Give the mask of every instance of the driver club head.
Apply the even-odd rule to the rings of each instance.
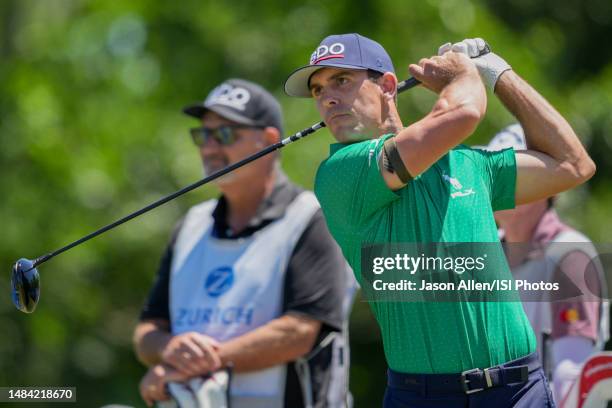
[[[25,313],[32,313],[35,309],[38,303],[40,296],[40,280],[38,270],[34,266],[34,262],[28,259],[20,258],[13,266],[11,279],[12,293],[12,299],[14,304],[17,309]]]

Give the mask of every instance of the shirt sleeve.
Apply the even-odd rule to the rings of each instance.
[[[472,149],[477,159],[481,164],[483,180],[491,198],[491,203],[493,211],[515,208],[516,176],[517,170],[515,152],[511,147],[500,151],[496,151],[492,152],[478,149]]]
[[[341,330],[344,318],[343,305],[348,289],[347,285],[349,270],[340,250],[328,231],[322,212],[318,210],[313,216],[309,224],[298,241],[290,259],[286,273],[284,286],[283,313],[295,313],[304,315],[320,321],[334,330]]]
[[[380,171],[378,158],[382,151],[384,140],[393,135],[386,135],[380,138],[347,145],[335,149],[327,160],[322,163],[318,170],[315,182],[315,192],[327,219],[335,225],[354,226],[359,226],[377,211],[387,206],[393,201],[399,199],[399,194],[388,188]]]
[[[149,293],[149,295],[141,311],[140,317],[140,321],[151,319],[165,319],[170,321],[169,304],[169,285],[170,271],[173,254],[173,248],[182,224],[182,219],[176,225],[170,241],[166,247],[160,262],[156,279]]]

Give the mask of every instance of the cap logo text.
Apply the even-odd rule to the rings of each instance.
[[[228,84],[222,84],[211,92],[205,101],[204,106],[206,107],[214,105],[224,105],[242,111],[246,110],[246,105],[251,97],[249,91],[243,88],[238,87],[234,87]]]
[[[320,45],[312,54],[310,60],[310,65],[318,64],[320,61],[329,59],[334,58],[344,58],[345,46],[341,43],[334,43],[328,46],[326,45]]]

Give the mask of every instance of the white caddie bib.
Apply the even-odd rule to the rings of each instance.
[[[560,233],[546,246],[544,257],[530,261],[512,270],[515,279],[523,279],[531,281],[538,281],[551,282],[554,273],[558,265],[565,256],[573,251],[583,251],[593,260],[597,260],[597,250],[587,237],[575,230],[568,230]],[[541,342],[542,334],[550,334],[552,330],[552,313],[547,294],[544,294],[540,302],[523,302],[523,307],[538,339],[537,350],[541,357],[544,352]],[[597,347],[603,349],[602,347],[609,338],[609,304],[607,300],[607,293],[602,293],[602,300],[600,309],[599,338]],[[605,277],[599,264],[598,270],[602,284],[602,291],[606,290]]]
[[[283,217],[274,221],[249,237],[230,240],[212,237],[213,222],[212,213],[218,200],[208,201],[191,208],[186,217],[176,240],[171,268],[169,298],[172,331],[174,335],[190,331],[201,332],[220,341],[224,341],[247,333],[281,315],[285,272],[296,244],[314,214],[320,207],[313,193],[305,191],[298,195],[288,207]],[[286,375],[286,364],[251,373],[237,374],[233,377],[231,387],[232,406],[242,405],[239,400],[243,399],[253,406],[282,407]]]

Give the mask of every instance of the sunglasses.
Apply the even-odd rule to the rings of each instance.
[[[226,125],[215,128],[200,127],[190,129],[190,134],[195,145],[201,147],[210,141],[211,138],[221,145],[226,146],[233,144],[237,139],[236,129],[261,129],[265,128],[261,126],[239,125]]]

